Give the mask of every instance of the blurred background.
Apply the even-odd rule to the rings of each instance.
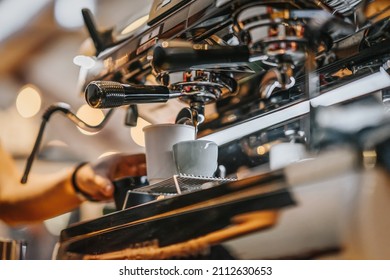
[[[136,14],[148,13],[152,0],[142,0],[39,0],[34,1],[20,0],[0,0],[0,54],[2,58],[0,62],[0,135],[2,143],[16,158],[25,158],[30,152],[37,134],[42,115],[49,105],[58,102],[68,103],[77,115],[91,125],[98,124],[104,116],[103,111],[91,109],[87,106],[78,84],[80,68],[77,56],[89,52],[91,44],[88,39],[88,34],[82,20],[81,9],[88,8],[92,11],[99,29],[107,29],[127,20]],[[47,126],[41,150],[40,158],[52,161],[68,161],[93,160],[104,154],[118,151],[135,153],[143,150],[142,144],[134,141],[129,127],[124,126],[124,110],[116,110],[112,118],[104,129],[97,134],[93,135],[81,131],[60,114],[54,115]]]
[[[39,129],[42,115],[49,106],[58,102],[67,103],[80,118],[92,125],[99,124],[105,113],[99,110],[91,109],[87,106],[78,83],[80,68],[77,56],[91,52],[87,31],[83,24],[81,8],[89,8],[93,14],[99,29],[107,29],[138,15],[148,14],[152,1],[150,0],[0,0],[0,140],[5,149],[11,153],[16,160],[21,172],[32,149]],[[125,110],[117,109],[103,130],[96,134],[92,135],[80,130],[61,114],[54,114],[47,124],[38,159],[32,167],[32,172],[44,173],[53,172],[81,161],[89,160],[93,161],[102,156],[115,152],[134,153],[143,152],[142,139],[142,127],[130,129],[124,125]],[[0,227],[0,236],[27,240],[29,244],[28,259],[47,259],[51,257],[52,250],[60,230],[73,220],[92,218],[102,212],[103,205],[88,204],[79,212],[65,215],[44,223],[27,227],[10,229],[4,226]],[[148,124],[141,119],[140,126]]]

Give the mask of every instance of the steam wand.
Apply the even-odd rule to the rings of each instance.
[[[80,128],[86,130],[90,132],[95,132],[101,130],[107,122],[113,111],[113,109],[109,110],[102,121],[98,125],[94,126],[89,125],[78,117],[72,112],[70,110],[70,106],[65,103],[57,103],[50,106],[43,115],[41,125],[33,148],[29,157],[28,157],[23,176],[22,175],[21,183],[24,184],[27,182],[28,176],[37,153],[38,153],[42,138],[43,138],[43,134],[46,124],[49,120],[53,113],[58,112],[62,112],[70,120]]]

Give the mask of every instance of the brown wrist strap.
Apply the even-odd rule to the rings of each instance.
[[[94,201],[94,202],[98,201],[89,194],[80,189],[80,187],[78,186],[76,178],[78,170],[82,168],[85,165],[89,163],[87,162],[80,162],[75,168],[72,174],[71,179],[72,186],[77,195],[78,195],[84,199],[85,199],[89,201]]]

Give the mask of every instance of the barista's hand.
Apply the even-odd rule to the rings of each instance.
[[[112,181],[125,176],[142,176],[146,175],[146,160],[144,154],[127,155],[123,154],[116,154],[107,156],[99,160],[95,163],[87,164],[82,167],[77,171],[75,179],[78,186],[82,192],[87,194],[95,200],[108,200],[112,198],[114,192],[114,188]]]

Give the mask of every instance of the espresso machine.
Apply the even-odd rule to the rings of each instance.
[[[343,258],[389,258],[390,252],[378,249],[370,240],[389,232],[390,227],[365,193],[368,188],[378,188],[383,206],[389,201],[390,139],[389,103],[390,73],[390,6],[388,1],[341,0],[299,1],[195,0],[156,0],[141,27],[117,26],[101,32],[89,10],[82,10],[85,23],[95,47],[95,64],[82,78],[86,101],[92,108],[109,109],[126,106],[128,125],[136,125],[138,117],[143,117],[145,103],[167,104],[175,99],[184,104],[173,112],[175,123],[195,126],[197,138],[217,142],[219,171],[216,177],[201,181],[179,176],[160,185],[145,185],[137,187],[127,194],[148,195],[147,202],[129,205],[95,220],[78,223],[62,231],[56,259],[97,259],[190,258],[200,255],[206,256],[214,246],[224,244],[240,258],[312,258],[325,253],[337,253]],[[371,232],[364,230],[376,220]]]

